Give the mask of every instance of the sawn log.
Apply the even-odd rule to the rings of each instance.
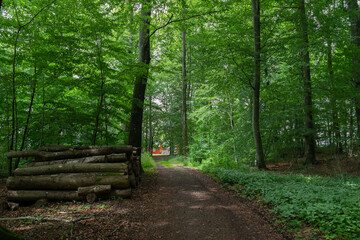
[[[127,153],[128,155],[132,155],[133,150],[132,146],[126,145],[128,146],[107,146],[95,147],[90,149],[80,150],[71,150],[58,152],[54,152],[36,151],[32,150],[17,152],[9,152],[7,155],[8,158],[31,157],[35,157],[35,161],[47,161],[65,159],[79,158],[91,156],[106,155],[114,153]]]
[[[75,163],[70,164],[53,164],[51,165],[34,167],[18,168],[14,171],[14,176],[27,176],[42,175],[46,175],[64,173],[81,173],[100,172],[98,173],[105,172],[111,172],[127,174],[128,172],[128,167],[126,163]]]
[[[97,185],[111,185],[112,188],[116,189],[120,189],[129,188],[129,180],[128,176],[120,173],[73,173],[69,174],[48,175],[28,176],[19,176],[9,177],[7,180],[7,188],[10,190],[76,190],[80,187],[83,187]]]
[[[119,163],[128,161],[128,157],[125,153],[122,153],[118,154],[112,154],[104,156],[93,156],[80,158],[70,159],[57,160],[44,162],[34,162],[26,164],[25,167],[30,167],[43,166],[55,164],[65,164],[86,163]]]
[[[78,196],[77,191],[47,191],[33,190],[35,191],[27,190],[9,190],[7,193],[7,199],[8,201],[19,202],[34,202],[40,199],[56,200],[58,201],[62,200],[66,201],[70,201],[74,200],[79,201],[84,200],[84,196]]]

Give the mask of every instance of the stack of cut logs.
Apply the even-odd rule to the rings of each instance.
[[[17,202],[23,202],[36,201],[40,199],[55,200],[85,200],[89,202],[93,202],[99,198],[107,198],[116,197],[127,198],[131,197],[131,188],[135,188],[139,182],[140,172],[140,153],[139,149],[128,146],[83,146],[79,147],[61,146],[49,146],[40,148],[37,152],[33,150],[18,152],[9,152],[7,158],[27,158],[31,157],[35,160],[22,168],[16,168],[13,177],[9,177],[7,181],[7,197],[8,201]]]

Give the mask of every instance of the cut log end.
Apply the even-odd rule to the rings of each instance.
[[[111,185],[94,185],[96,186],[83,187],[79,187],[78,190],[78,196],[83,196],[87,195],[91,193],[93,193],[97,195],[102,195],[109,194],[111,191]]]
[[[96,201],[97,197],[95,193],[90,193],[86,195],[86,201],[89,203],[94,203]]]

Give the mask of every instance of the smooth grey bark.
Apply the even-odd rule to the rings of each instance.
[[[183,150],[183,154],[186,155],[188,154],[188,140],[187,121],[187,81],[186,76],[187,78],[186,69],[186,34],[185,30],[182,30],[182,132]]]
[[[303,91],[304,103],[303,107],[304,115],[304,125],[305,131],[304,135],[305,145],[305,164],[316,164],[315,147],[316,147],[315,140],[315,130],[313,124],[313,115],[312,92],[311,83],[310,60],[309,49],[308,28],[307,17],[305,9],[305,4],[304,0],[299,0],[299,15],[300,27],[299,32],[301,40],[302,45],[301,56],[301,63],[303,83]]]
[[[254,71],[253,94],[253,109],[252,113],[253,131],[254,138],[256,150],[256,166],[260,169],[266,169],[266,166],[264,156],[260,127],[260,86],[261,78],[260,74],[261,68],[261,47],[260,24],[260,0],[252,0],[253,21],[254,53]]]

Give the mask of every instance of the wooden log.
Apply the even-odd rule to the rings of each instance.
[[[28,167],[45,166],[55,164],[65,164],[86,163],[109,163],[107,162],[114,163],[120,163],[122,162],[127,163],[128,159],[127,155],[125,153],[121,154],[113,154],[105,156],[93,156],[81,158],[70,159],[58,160],[43,162],[33,162],[25,165],[24,167]],[[112,155],[118,155],[115,157]],[[108,156],[112,156],[112,157],[109,158]]]
[[[96,201],[97,197],[98,196],[94,193],[90,193],[86,195],[86,201],[89,203],[94,203]]]
[[[121,154],[112,154],[106,155],[106,162],[113,163],[122,162],[131,160],[128,156],[128,155],[124,153],[119,153]]]
[[[131,194],[132,192],[131,188],[127,188],[129,189],[120,189],[112,190],[111,192],[111,196],[117,198],[121,197],[122,198],[131,198]]]
[[[78,196],[77,191],[43,191],[37,190],[33,191],[25,190],[18,190],[16,191],[11,190],[7,191],[7,199],[8,201],[19,202],[34,202],[40,199],[56,200],[59,201],[61,200],[68,201],[76,200],[79,201],[83,200],[85,198],[82,196]]]
[[[69,159],[86,157],[91,156],[106,155],[114,153],[127,153],[128,155],[132,154],[132,146],[126,145],[128,146],[103,146],[89,149],[81,150],[71,150],[59,152],[51,152],[37,151],[31,150],[19,152],[9,152],[7,155],[8,158],[31,157],[35,157],[35,161],[39,161],[40,162],[44,161],[48,161],[64,159]]]
[[[28,176],[19,176],[9,177],[7,180],[7,188],[10,190],[76,190],[80,187],[83,187],[97,185],[111,185],[112,188],[120,189],[129,187],[129,180],[128,176],[120,173],[71,173],[69,174],[48,175]]]
[[[111,190],[111,185],[94,185],[96,186],[80,187],[78,189],[78,195],[81,196],[85,196],[90,193],[95,193],[97,196],[106,194],[110,194]]]
[[[73,163],[71,164],[55,164],[44,166],[31,167],[23,168],[17,168],[14,172],[14,176],[24,176],[45,175],[63,173],[75,173],[106,172],[115,172],[120,173],[127,174],[128,170],[128,165],[124,163]]]
[[[38,150],[41,151],[51,152],[55,152],[71,150],[74,148],[72,146],[56,145],[51,145],[47,146],[44,146],[39,148]]]
[[[74,146],[56,145],[50,145],[48,146],[44,146],[38,149],[39,151],[54,152],[58,152],[72,150],[77,150],[94,149],[102,147],[100,146]]]

